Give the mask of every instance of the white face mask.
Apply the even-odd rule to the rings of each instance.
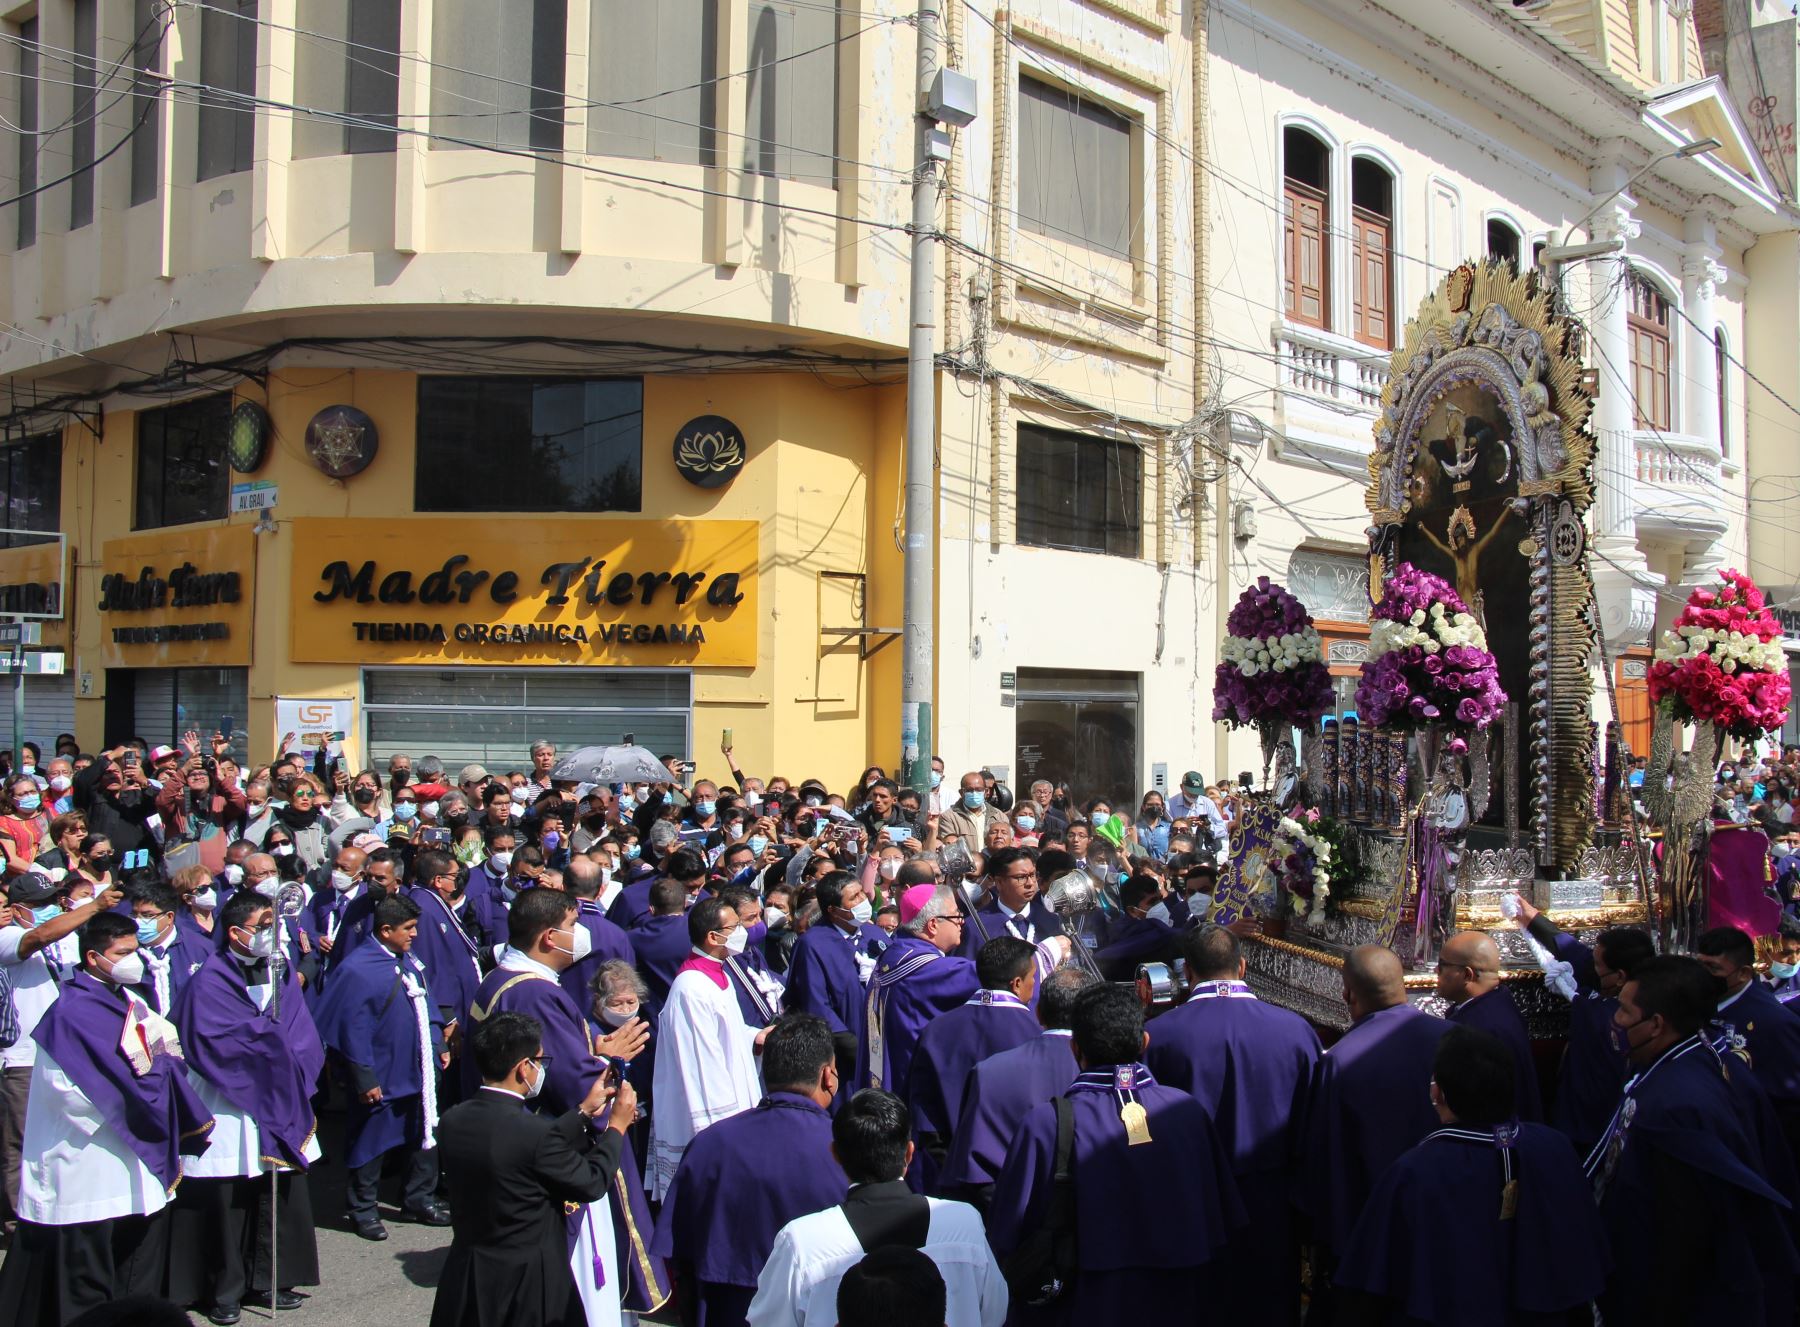
[[[272,876],[259,881],[255,886],[255,892],[272,901],[276,899],[281,887],[281,883],[278,877]]]
[[[273,956],[275,948],[275,932],[273,926],[259,928],[253,932],[249,948],[250,956],[255,959],[266,959]]]
[[[585,926],[575,925],[571,928],[572,948],[566,949],[552,941],[553,946],[562,952],[571,954],[575,963],[579,963],[592,953],[592,936]]]
[[[726,952],[731,955],[740,955],[745,951],[748,941],[748,930],[744,925],[738,925],[727,938],[725,945]]]
[[[144,964],[140,955],[136,951],[111,962],[110,972],[102,978],[116,987],[137,985],[143,981],[145,973]]]
[[[510,849],[492,853],[488,861],[493,869],[502,875],[508,871],[512,863],[514,854]]]
[[[890,881],[896,878],[903,863],[903,859],[882,859],[877,866],[881,877]]]
[[[523,1094],[525,1100],[529,1100],[537,1097],[541,1092],[547,1077],[547,1071],[541,1062],[535,1062],[536,1075]]]
[[[356,883],[355,877],[342,870],[334,870],[331,874],[331,883],[334,890],[340,893],[346,893],[353,889]]]
[[[786,923],[787,917],[785,910],[778,907],[769,906],[764,909],[764,917],[771,931]]]
[[[190,909],[201,911],[211,911],[216,907],[217,893],[215,889],[210,887],[194,892],[189,901]]]
[[[873,918],[873,906],[871,900],[865,899],[850,909],[853,920],[859,925],[868,924]]]
[[[235,888],[242,884],[244,877],[244,872],[242,866],[237,864],[227,864],[222,871],[222,875],[227,884]]]
[[[278,857],[284,857],[293,855],[294,848],[291,843],[282,843],[272,846],[269,850],[270,855]]]
[[[625,1026],[638,1016],[639,1006],[635,1004],[628,1010],[624,1011],[613,1010],[610,1006],[602,1006],[599,1012],[600,1018],[607,1026],[615,1029]]]

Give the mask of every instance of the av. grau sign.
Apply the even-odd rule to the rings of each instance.
[[[105,543],[98,584],[97,606],[102,627],[102,654],[106,666],[242,666],[250,663],[256,539],[249,526],[231,526],[161,535],[144,535]]]
[[[294,522],[293,659],[298,662],[398,662],[633,663],[753,666],[756,658],[759,527],[756,522],[590,522],[400,520],[387,522],[305,519]]]

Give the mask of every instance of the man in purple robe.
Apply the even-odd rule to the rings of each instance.
[[[576,900],[559,890],[531,889],[521,893],[508,911],[508,944],[501,952],[496,969],[483,979],[470,1010],[471,1030],[499,1011],[528,1014],[540,1023],[546,1075],[535,1108],[556,1115],[579,1107],[613,1058],[633,1060],[647,1041],[647,1026],[635,1019],[601,1037],[591,1036],[585,1015],[560,984],[560,972],[585,955],[592,938],[579,924]],[[578,1291],[585,1297],[616,1295],[623,1311],[651,1313],[667,1301],[669,1291],[661,1262],[648,1251],[653,1229],[635,1160],[626,1148],[604,1203],[591,1204],[571,1219],[572,1249],[609,1247],[621,1279],[605,1285],[578,1282]],[[465,1065],[465,1088],[468,1076],[476,1066]]]
[[[738,917],[747,937],[742,953],[726,955],[723,961],[726,975],[746,1025],[759,1028],[770,1026],[780,1014],[784,992],[783,982],[770,969],[762,944],[768,930],[762,919],[762,903],[753,889],[740,885],[730,885],[719,890],[717,895]]]
[[[1621,991],[1614,1023],[1634,1070],[1606,1132],[1586,1161],[1614,1261],[1599,1308],[1606,1323],[1737,1324],[1792,1324],[1795,1275],[1800,1265],[1790,1233],[1789,1202],[1766,1180],[1766,1159],[1755,1142],[1742,1102],[1728,1082],[1729,1060],[1722,1062],[1703,1034],[1716,1005],[1716,979],[1694,959],[1668,956],[1641,965]]]
[[[824,1020],[833,1032],[840,1080],[854,1081],[858,1048],[862,1039],[865,985],[888,941],[885,933],[871,923],[874,909],[861,882],[849,872],[832,872],[817,883],[815,896],[821,915],[796,941],[789,959],[785,1003],[789,1011],[810,1013]]]
[[[602,867],[588,855],[573,856],[564,871],[565,889],[578,903],[578,923],[590,933],[590,953],[581,962],[572,964],[561,974],[560,981],[578,1007],[586,1008],[591,1000],[593,978],[601,964],[616,959],[633,962],[635,958],[630,941],[622,929],[607,919],[598,899],[603,883]]]
[[[25,1120],[16,1235],[0,1274],[0,1321],[11,1327],[57,1327],[114,1299],[136,1294],[161,1294],[167,1259],[166,1207],[182,1177],[183,1157],[203,1153],[214,1121],[188,1084],[174,1028],[130,992],[144,977],[133,920],[104,911],[89,918],[78,934],[79,967],[35,1025],[36,1054]]]
[[[1563,930],[1521,896],[1518,915],[1531,936],[1558,959],[1571,965],[1578,992],[1571,1002],[1569,1031],[1558,1079],[1550,1123],[1569,1137],[1579,1155],[1585,1157],[1606,1127],[1630,1071],[1623,1050],[1612,1043],[1611,1027],[1620,988],[1638,966],[1656,956],[1654,945],[1646,931],[1625,927],[1602,931],[1591,948]]]
[[[1702,933],[1695,945],[1698,961],[1710,972],[1721,987],[1716,1017],[1742,1035],[1751,1066],[1776,1112],[1791,1151],[1800,1156],[1800,1012],[1784,1003],[1759,979],[1755,967],[1755,944],[1745,932],[1732,927],[1717,927]]]
[[[1071,1049],[1071,1023],[1076,999],[1099,980],[1077,965],[1067,964],[1054,970],[1039,983],[1035,1011],[1041,1030],[1035,1038],[974,1065],[966,1081],[957,1125],[937,1184],[940,1194],[969,1201],[985,1209],[1021,1122],[1032,1107],[1063,1095],[1079,1071]]]
[[[940,1014],[924,1028],[913,1055],[908,1097],[916,1145],[917,1178],[925,1191],[938,1192],[938,1173],[958,1124],[966,1080],[971,1068],[992,1056],[1038,1039],[1039,1028],[1030,1008],[1037,982],[1036,945],[1010,934],[1001,934],[983,944],[974,961],[980,986],[962,1006]]]
[[[1509,1047],[1515,1059],[1516,1114],[1524,1121],[1542,1120],[1542,1100],[1529,1033],[1514,1001],[1500,981],[1501,958],[1497,944],[1485,931],[1470,930],[1457,933],[1444,942],[1437,965],[1437,993],[1451,1005],[1445,1016],[1450,1022],[1489,1031]]]
[[[1147,874],[1131,877],[1119,890],[1123,914],[1109,922],[1104,942],[1094,955],[1103,976],[1114,981],[1131,980],[1140,964],[1153,962],[1168,962],[1177,955],[1178,937],[1169,924],[1149,914],[1162,899],[1162,886]]]
[[[449,1225],[449,1213],[435,1197],[439,1171],[435,1135],[438,1118],[437,1072],[449,1061],[443,1041],[443,1021],[422,964],[411,955],[421,909],[408,897],[385,898],[374,912],[375,941],[358,947],[331,972],[315,1013],[322,1041],[348,1070],[352,1098],[348,1117],[345,1163],[350,1175],[345,1194],[348,1215],[358,1236],[378,1242],[388,1236],[378,1212],[378,1190],[384,1156],[397,1148],[406,1150],[407,1170],[402,1207],[407,1215],[424,1225]]]
[[[146,880],[134,884],[127,892],[126,905],[137,929],[140,956],[146,968],[145,980],[133,991],[161,1016],[170,1017],[179,993],[188,980],[189,971],[184,962],[177,925],[178,899],[173,889],[163,882]]]
[[[1325,1269],[1344,1248],[1375,1183],[1389,1165],[1422,1140],[1439,1123],[1428,1094],[1437,1043],[1452,1025],[1408,1003],[1401,961],[1390,949],[1363,945],[1347,954],[1343,974],[1343,997],[1353,1019],[1349,1030],[1320,1056],[1311,1089],[1300,1173],[1300,1205],[1309,1215]]]
[[[1259,1001],[1244,982],[1245,965],[1238,936],[1224,926],[1204,925],[1183,937],[1182,945],[1191,987],[1187,1002],[1154,1020],[1145,1061],[1160,1083],[1186,1091],[1206,1107],[1229,1157],[1248,1221],[1232,1242],[1227,1258],[1236,1272],[1221,1289],[1220,1312],[1234,1324],[1290,1325],[1299,1321],[1299,1251],[1293,1223],[1294,1167],[1321,1045],[1315,1032],[1299,1014]]]
[[[1512,1327],[1535,1323],[1547,1327],[1592,1317],[1589,1306],[1604,1286],[1609,1259],[1605,1235],[1579,1160],[1565,1136],[1547,1125],[1519,1122],[1514,1114],[1514,1061],[1506,1044],[1483,1030],[1455,1026],[1439,1041],[1430,1095],[1442,1125],[1390,1166],[1377,1183],[1341,1257],[1334,1279],[1345,1318],[1404,1327]]]
[[[831,1152],[832,1128],[828,1108],[839,1086],[831,1031],[821,1019],[807,1014],[787,1014],[771,1025],[760,1056],[767,1093],[757,1107],[722,1120],[699,1133],[686,1149],[658,1217],[653,1253],[670,1261],[680,1285],[683,1327],[743,1327],[761,1270],[782,1227],[794,1219],[843,1202],[849,1182]],[[780,1162],[759,1170],[760,1162]]]
[[[465,1030],[468,1010],[482,977],[480,945],[459,889],[465,876],[451,855],[438,848],[419,852],[414,864],[416,883],[403,892],[420,907],[419,927],[411,954],[423,964],[431,992],[445,1026],[447,1041],[454,1047],[460,1031]]]
[[[1219,1262],[1244,1217],[1229,1159],[1204,1108],[1185,1092],[1158,1084],[1141,1059],[1147,1042],[1142,1004],[1130,988],[1105,983],[1080,995],[1073,1016],[1073,1048],[1080,1072],[1063,1100],[1036,1105],[1026,1116],[996,1186],[988,1227],[992,1244],[1003,1260],[1052,1219],[1059,1109],[1073,1114],[1074,1268],[1057,1268],[1066,1287],[1045,1316],[1049,1320],[1093,1327],[1192,1320],[1196,1305],[1211,1302],[1225,1269]]]
[[[330,969],[338,960],[338,943],[353,904],[370,889],[361,876],[367,855],[363,850],[344,843],[337,851],[330,869],[313,893],[304,910],[308,927],[317,940],[317,946],[322,956],[320,988],[325,987]],[[278,878],[277,863],[269,854],[253,854],[245,862],[246,888],[256,888],[265,881]]]
[[[966,920],[959,892],[941,885],[921,884],[909,888],[900,898],[900,929],[877,963],[869,983],[865,1006],[865,1040],[859,1048],[857,1083],[878,1087],[906,1100],[909,1094],[911,1060],[924,1027],[940,1014],[964,1004],[980,986],[973,961],[955,956]]]
[[[659,877],[650,888],[652,914],[627,934],[635,963],[649,990],[654,1006],[659,1009],[666,1003],[674,977],[693,949],[686,925],[687,892],[680,881]]]
[[[357,891],[345,911],[331,958],[332,966],[342,964],[355,949],[373,937],[376,911],[381,901],[398,894],[401,886],[399,856],[390,849],[378,848],[365,854]]]
[[[296,975],[285,963],[275,965],[275,910],[259,894],[239,890],[220,911],[219,924],[227,933],[227,949],[213,954],[182,990],[174,1014],[188,1061],[190,1082],[216,1121],[209,1150],[191,1166],[176,1204],[169,1293],[177,1303],[206,1302],[209,1320],[224,1327],[238,1320],[244,1301],[260,1307],[298,1308],[293,1286],[318,1284],[319,1268],[307,1169],[320,1156],[312,1103],[326,1056]],[[273,1269],[280,1285],[271,1285],[271,1199],[277,1239]],[[271,1191],[270,1169],[278,1172]]]
[[[661,879],[675,880],[681,887],[686,907],[702,893],[707,873],[705,857],[691,848],[682,848],[670,854],[663,862],[661,875],[641,880],[624,888],[607,911],[607,919],[629,933],[652,914],[652,890]]]
[[[988,895],[986,902],[971,912],[960,953],[965,957],[975,958],[983,943],[1007,933],[1035,945],[1040,939],[1065,933],[1061,919],[1041,900],[1039,875],[1035,851],[1021,848],[1005,848],[986,855],[984,862]]]

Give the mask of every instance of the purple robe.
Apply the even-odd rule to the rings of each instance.
[[[675,974],[694,948],[689,940],[685,913],[651,917],[627,934],[638,970],[650,991],[652,999],[659,1010],[666,1002]]]
[[[1534,1122],[1542,1119],[1542,1100],[1529,1033],[1509,991],[1502,985],[1450,1009],[1445,1016],[1449,1022],[1487,1032],[1497,1037],[1505,1044],[1513,1059],[1515,1071],[1515,1109],[1519,1120]]]
[[[1800,998],[1800,975],[1784,978],[1770,977],[1768,983],[1770,989],[1782,1004],[1787,1005]]]
[[[606,919],[623,930],[629,932],[642,924],[651,917],[650,894],[653,885],[659,877],[653,874],[625,886],[616,897],[606,912]]]
[[[1754,1138],[1741,1097],[1734,1094],[1721,1061],[1710,1045],[1697,1035],[1675,1045],[1629,1083],[1605,1135],[1586,1161],[1615,1263],[1599,1305],[1607,1323],[1791,1324],[1794,1274],[1800,1266],[1788,1228],[1789,1202],[1765,1179],[1765,1160]]]
[[[1067,1092],[1074,1112],[1073,1182],[1076,1195],[1077,1276],[1048,1317],[1084,1327],[1134,1327],[1145,1323],[1194,1321],[1195,1305],[1209,1302],[1218,1277],[1215,1268],[1244,1217],[1228,1159],[1203,1106],[1185,1093],[1158,1084],[1142,1064],[1104,1067],[1080,1074]],[[1048,1219],[1057,1117],[1053,1103],[1041,1103],[1027,1113],[998,1180],[989,1221],[990,1241],[997,1255],[1007,1257]],[[1150,1142],[1129,1146],[1115,1072],[1125,1072],[1126,1093],[1146,1110]]]
[[[1300,1207],[1311,1215],[1315,1238],[1330,1251],[1343,1248],[1378,1177],[1396,1160],[1440,1124],[1428,1095],[1437,1045],[1452,1025],[1405,1003],[1365,1015],[1320,1056],[1311,1091],[1299,1186]]]
[[[1754,978],[1739,996],[1721,1007],[1716,1017],[1732,1026],[1743,1037],[1752,1067],[1788,1132],[1791,1143],[1800,1135],[1795,1123],[1800,1122],[1800,1012],[1784,1004],[1767,986]]]
[[[1131,980],[1142,963],[1167,961],[1175,956],[1178,938],[1174,930],[1164,922],[1150,917],[1139,918],[1123,915],[1110,923],[1105,943],[1094,953],[1101,972],[1109,980]]]
[[[938,1179],[938,1191],[945,1196],[961,1198],[985,1197],[997,1180],[1022,1120],[1033,1106],[1064,1094],[1078,1072],[1068,1031],[1045,1031],[1031,1040],[973,1065],[966,1081],[955,1132]]]
[[[1238,1324],[1289,1324],[1299,1321],[1298,1260],[1292,1213],[1294,1172],[1310,1090],[1321,1052],[1317,1035],[1300,1015],[1257,999],[1241,981],[1199,982],[1187,1002],[1149,1024],[1150,1044],[1144,1060],[1161,1084],[1187,1091],[1207,1109],[1231,1162],[1248,1220],[1227,1254],[1237,1273],[1221,1289],[1220,1314]]]
[[[498,968],[483,979],[469,1013],[474,1024],[500,1011],[531,1014],[542,1026],[542,1044],[546,1057],[546,1080],[540,1095],[531,1103],[538,1111],[558,1116],[578,1107],[607,1063],[594,1054],[585,1017],[558,982],[535,972]],[[650,1313],[667,1301],[669,1294],[665,1270],[648,1245],[653,1231],[636,1161],[630,1148],[625,1148],[608,1194],[618,1265],[625,1280],[619,1288],[623,1310]],[[464,1057],[463,1073],[466,1095],[474,1094],[477,1077],[470,1055]]]
[[[248,992],[246,967],[228,955],[215,953],[185,986],[173,1016],[189,1066],[235,1107],[257,1122],[265,1150],[272,1146],[284,1163],[303,1170],[308,1165],[302,1150],[317,1128],[312,1104],[326,1055],[293,969],[285,970],[278,1002],[262,1010]]]
[[[1526,1123],[1503,1153],[1493,1130],[1443,1126],[1397,1160],[1379,1179],[1343,1252],[1334,1280],[1338,1287],[1374,1297],[1391,1310],[1384,1321],[1396,1327],[1454,1324],[1458,1327],[1562,1327],[1569,1310],[1583,1307],[1602,1291],[1609,1262],[1606,1240],[1579,1159],[1565,1136],[1548,1126]],[[1506,1176],[1516,1182],[1510,1216],[1504,1214]]]
[[[789,959],[785,1003],[788,1011],[809,1013],[824,1019],[834,1033],[848,1033],[862,1040],[865,992],[856,960],[858,953],[877,958],[888,946],[887,936],[877,927],[863,923],[850,934],[823,918],[798,937]]]
[[[701,1295],[700,1327],[741,1327],[761,1270],[782,1227],[794,1219],[843,1202],[849,1182],[831,1153],[831,1115],[806,1097],[775,1091],[752,1109],[724,1119],[702,1131],[687,1147],[658,1217],[652,1253],[691,1268]],[[779,1161],[765,1167],[745,1164],[747,1159]]]
[[[181,1156],[205,1152],[214,1120],[188,1083],[183,1061],[170,1055],[155,1055],[146,1074],[138,1076],[120,1049],[128,1007],[126,995],[83,971],[59,988],[58,996],[41,1017],[32,1036],[39,1047],[73,1081],[126,1146],[171,1194],[181,1178]]]
[[[752,944],[741,955],[727,956],[724,963],[725,973],[746,1025],[758,1028],[768,1027],[781,1014],[780,993],[768,994],[751,978],[752,971],[768,975],[767,963]]]
[[[333,972],[313,1011],[322,1042],[349,1068],[353,1093],[348,1116],[346,1164],[352,1169],[397,1147],[418,1145],[423,1135],[422,1099],[426,1052],[435,1055],[443,1050],[443,1021],[422,964],[409,955],[397,956],[378,941],[356,948]],[[422,1049],[413,1005],[402,986],[403,968],[425,986],[432,1045]],[[359,1100],[362,1093],[377,1085],[382,1089],[382,1100],[372,1104]]]
[[[1585,1157],[1606,1127],[1630,1071],[1624,1052],[1612,1044],[1611,1027],[1618,1000],[1600,994],[1594,972],[1592,949],[1541,916],[1531,922],[1531,935],[1553,952],[1555,957],[1570,964],[1579,989],[1570,1006],[1569,1032],[1561,1064],[1550,1122],[1570,1139],[1578,1154]]]
[[[943,954],[927,940],[901,932],[884,951],[871,978],[865,1002],[865,1036],[859,1047],[857,1075],[858,1086],[877,1086],[908,1100],[912,1056],[925,1027],[939,1014],[963,1005],[980,986],[973,961]]]
[[[942,1014],[925,1027],[913,1055],[908,1099],[917,1146],[915,1157],[918,1184],[926,1191],[937,1192],[940,1165],[957,1127],[967,1076],[973,1067],[992,1056],[1036,1040],[1041,1027],[1028,1007],[1007,992],[979,990],[961,1007]]]
[[[435,890],[420,884],[402,890],[421,908],[412,954],[424,965],[433,998],[446,1025],[466,1021],[468,1009],[481,978],[478,943],[448,902]]]
[[[185,962],[178,928],[167,937],[167,943],[162,946],[139,944],[139,952],[143,957],[146,970],[145,980],[130,989],[158,1014],[168,1018],[191,971]],[[150,961],[152,953],[167,964],[165,985],[166,999],[159,996]]]
[[[215,924],[212,930],[204,929],[190,911],[183,907],[178,909],[176,917],[177,936],[175,961],[184,971],[183,981],[192,976],[216,950],[215,939],[218,929],[215,910]]]
[[[473,924],[479,933],[479,943],[486,948],[508,943],[508,914],[506,901],[500,892],[500,883],[506,873],[494,874],[488,863],[484,862],[470,869],[465,894]]]
[[[589,933],[592,945],[589,955],[563,971],[558,979],[580,1008],[585,1008],[592,1003],[592,981],[600,966],[606,962],[616,960],[635,963],[635,955],[626,933],[607,919],[596,900],[580,899],[576,922]]]

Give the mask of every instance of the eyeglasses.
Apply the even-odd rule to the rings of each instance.
[[[1009,874],[1002,878],[1020,882],[1035,880],[1039,877],[1035,869],[1024,874]]]

